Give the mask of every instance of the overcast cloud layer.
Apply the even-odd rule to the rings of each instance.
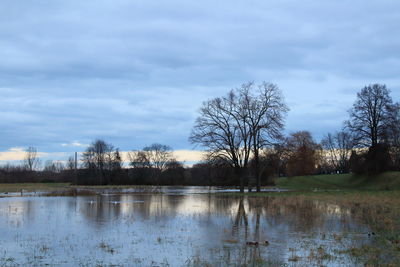
[[[310,130],[318,141],[326,132],[339,130],[358,91],[365,85],[376,82],[386,83],[396,101],[400,100],[400,1],[264,1],[120,1],[83,1],[79,0],[57,1],[27,1],[1,0],[0,8],[0,151],[15,151],[15,147],[35,146],[40,151],[51,153],[81,151],[95,138],[103,138],[123,150],[139,149],[154,142],[167,144],[176,149],[194,149],[187,139],[201,102],[210,98],[223,95],[230,89],[248,81],[267,81],[275,83],[281,88],[291,109],[287,119],[287,131]]]

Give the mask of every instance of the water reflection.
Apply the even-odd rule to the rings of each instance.
[[[353,261],[348,255],[334,253],[351,245],[371,242],[363,233],[368,232],[368,226],[354,222],[350,211],[334,205],[312,201],[298,197],[287,198],[277,197],[260,198],[256,197],[236,197],[211,194],[106,194],[97,196],[79,197],[20,197],[0,199],[0,245],[4,250],[0,263],[12,258],[15,263],[26,265],[34,263],[38,265],[53,264],[66,266],[119,264],[126,266],[143,266],[168,264],[172,266],[193,265],[207,263],[222,265],[258,264],[262,265],[299,264],[298,266],[318,264],[340,265]],[[312,257],[314,251],[324,251],[324,258]]]

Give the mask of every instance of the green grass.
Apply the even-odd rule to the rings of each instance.
[[[84,185],[72,185],[69,183],[0,183],[0,193],[11,192],[21,192],[22,189],[26,192],[51,192],[55,195],[71,195],[72,190],[80,189],[80,192],[86,194],[93,189],[116,189],[133,188],[137,188],[139,189],[147,186],[135,185],[90,185],[92,186]]]
[[[400,190],[400,172],[389,172],[374,176],[360,175],[356,176],[349,174],[317,175],[309,176],[302,176],[283,178],[277,178],[277,187],[290,189],[298,191],[329,190],[344,190],[348,191],[369,190]],[[125,185],[101,186],[72,186],[67,183],[11,183],[9,184],[0,184],[0,192],[20,192],[22,189],[26,191],[51,191],[70,188],[80,188],[84,189],[99,188],[125,188],[136,187],[140,188],[140,186]]]
[[[66,187],[69,186],[69,183],[2,183],[4,184],[0,184],[0,193],[9,192],[19,192],[22,190],[31,192],[38,191],[49,191],[58,190]]]
[[[277,187],[282,188],[286,188],[296,190],[303,190],[305,191],[317,189],[328,190],[400,190],[400,172],[389,172],[373,176],[361,175],[343,174],[323,175],[303,176],[283,178],[277,178]]]

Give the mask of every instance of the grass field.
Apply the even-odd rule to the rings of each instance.
[[[135,185],[76,185],[72,185],[69,183],[0,183],[0,193],[11,192],[21,192],[22,189],[25,192],[51,192],[55,195],[59,194],[60,195],[68,195],[74,190],[79,189],[82,194],[86,194],[93,189],[116,189],[133,188],[137,188],[139,189],[147,186]]]
[[[11,192],[19,192],[22,190],[30,192],[41,191],[49,191],[60,190],[70,185],[68,184],[70,183],[2,183],[4,184],[0,184],[0,193]]]
[[[355,176],[351,174],[318,175],[307,176],[287,177],[277,179],[277,187],[290,189],[298,191],[332,190],[349,190],[353,191],[366,190],[400,190],[400,172],[389,172],[374,176]],[[20,192],[21,190],[30,191],[51,191],[74,187],[90,189],[91,188],[120,188],[139,187],[137,186],[118,185],[104,186],[72,186],[67,183],[5,183],[0,185],[0,193],[9,192]]]
[[[323,175],[305,176],[278,178],[277,181],[277,187],[303,191],[319,189],[332,190],[400,190],[400,172],[388,172],[382,174],[373,176],[345,174]]]

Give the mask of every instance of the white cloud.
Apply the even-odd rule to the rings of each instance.
[[[72,141],[74,142],[66,143],[62,143],[61,146],[64,147],[86,147],[89,145],[87,144],[83,144],[77,141]]]
[[[0,151],[0,161],[12,161],[23,160],[25,157],[25,153],[26,155],[25,149],[21,147],[13,147],[5,151]],[[37,156],[38,158],[42,158],[51,156],[51,154],[49,153],[41,152],[37,152]],[[51,153],[55,156],[59,156],[61,154],[59,153]]]

